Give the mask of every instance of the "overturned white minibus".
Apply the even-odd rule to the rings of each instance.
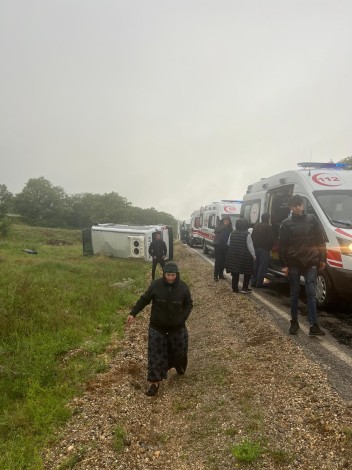
[[[173,257],[173,235],[171,227],[163,225],[156,225],[140,226],[116,224],[97,224],[88,229],[82,230],[83,252],[85,255],[96,254],[104,254],[110,256],[121,258],[142,258],[148,261],[153,261],[148,252],[150,244],[154,239],[157,232],[161,232],[161,238],[165,241],[167,248],[167,252],[166,259],[170,261]]]

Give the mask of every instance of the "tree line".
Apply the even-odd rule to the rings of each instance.
[[[167,213],[158,211],[154,208],[144,209],[134,206],[125,198],[114,192],[102,194],[85,193],[68,195],[61,186],[55,186],[49,181],[43,177],[29,179],[20,193],[14,195],[10,192],[5,184],[0,184],[0,220],[4,221],[7,215],[11,213],[21,216],[26,223],[35,226],[70,228],[80,229],[89,227],[97,223],[115,223],[133,225],[151,225],[164,224],[176,228],[177,222],[173,216]]]

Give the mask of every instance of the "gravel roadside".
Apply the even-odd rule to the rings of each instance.
[[[126,330],[125,339],[112,342],[106,354],[110,369],[88,384],[84,395],[71,401],[73,416],[58,436],[57,442],[44,455],[45,469],[103,470],[107,469],[142,470],[154,469],[173,470],[223,470],[236,468],[257,469],[352,469],[352,402],[345,402],[331,386],[325,373],[315,362],[305,356],[304,351],[287,336],[278,330],[268,316],[246,296],[232,293],[227,281],[213,282],[212,267],[180,243],[176,243],[174,258],[183,274],[187,274],[194,302],[194,308],[188,321],[190,338],[189,365],[185,376],[180,377],[171,369],[168,380],[163,383],[157,397],[146,397],[146,345],[149,308],[139,315],[133,326]],[[251,455],[252,463],[242,460]]]

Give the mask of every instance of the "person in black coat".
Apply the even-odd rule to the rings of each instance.
[[[251,234],[256,256],[253,274],[251,280],[251,286],[259,288],[265,287],[263,283],[270,259],[270,252],[274,243],[274,237],[272,227],[269,223],[270,219],[270,215],[267,213],[263,213],[261,217],[261,222],[255,225]]]
[[[282,222],[280,227],[279,242],[278,250],[283,272],[288,278],[290,285],[291,319],[291,325],[289,331],[292,335],[297,334],[299,329],[298,316],[298,302],[300,291],[300,279],[302,275],[305,280],[305,289],[307,298],[308,314],[310,325],[309,334],[315,336],[323,336],[325,333],[318,324],[317,320],[316,297],[316,287],[317,271],[325,269],[326,261],[326,245],[323,232],[316,218],[313,214],[305,214],[304,209],[304,199],[299,195],[293,195],[288,202],[289,207],[291,211],[291,215]]]
[[[228,240],[230,235],[232,231],[232,225],[230,217],[225,217],[221,219],[219,225],[214,229],[215,237],[213,242],[214,246],[215,263],[214,264],[214,281],[218,281],[218,279],[225,279],[224,274],[225,262],[227,253],[228,245]]]
[[[161,233],[156,231],[155,239],[150,245],[148,251],[152,259],[152,279],[155,280],[155,274],[157,265],[160,264],[161,268],[163,268],[165,264],[165,259],[167,252],[167,247],[165,242],[161,238]]]
[[[228,252],[227,253],[225,265],[226,270],[231,273],[232,279],[232,289],[234,294],[240,291],[238,286],[240,274],[243,274],[243,284],[241,293],[247,294],[253,292],[249,287],[249,283],[253,270],[253,263],[255,259],[255,253],[251,236],[248,230],[250,226],[245,218],[240,218],[236,220],[235,229],[231,234],[229,240]]]
[[[148,373],[147,380],[151,384],[146,393],[149,397],[157,394],[161,381],[167,378],[168,370],[174,367],[179,375],[183,375],[186,371],[188,359],[188,332],[185,324],[194,306],[188,285],[180,279],[178,267],[175,262],[169,262],[164,265],[163,277],[152,282],[147,290],[140,298],[131,310],[130,314],[127,319],[127,324],[132,325],[138,313],[142,311],[146,305],[152,303],[148,337]]]

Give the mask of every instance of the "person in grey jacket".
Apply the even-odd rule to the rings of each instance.
[[[146,291],[132,308],[127,320],[128,326],[133,323],[137,314],[143,310],[145,306],[152,303],[148,337],[148,371],[147,380],[151,384],[146,393],[149,397],[157,394],[161,381],[167,378],[168,370],[174,367],[179,375],[183,375],[186,371],[188,359],[188,332],[185,324],[194,306],[188,285],[180,279],[178,267],[175,262],[167,262],[163,270],[163,277],[152,282]]]
[[[240,291],[238,286],[240,274],[243,274],[243,284],[241,293],[246,294],[253,292],[249,287],[250,278],[253,272],[253,264],[255,260],[255,253],[251,236],[249,232],[249,225],[246,219],[242,218],[236,219],[235,229],[231,234],[228,243],[228,250],[225,265],[226,270],[231,273],[232,279],[232,289],[234,294]]]

